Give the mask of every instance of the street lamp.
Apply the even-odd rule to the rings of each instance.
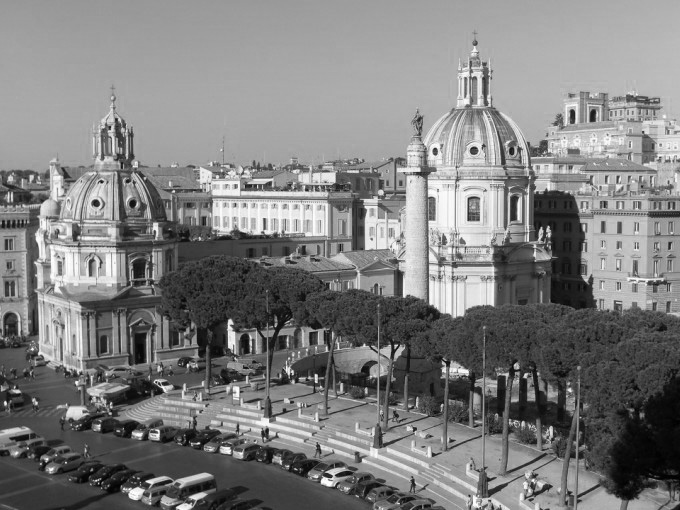
[[[484,324],[483,329],[483,354],[482,358],[483,363],[482,368],[482,387],[483,385],[482,394],[482,468],[485,469],[485,441],[487,421],[486,418],[486,380],[485,376],[486,372],[486,364],[485,360],[486,346],[486,327]]]
[[[269,343],[269,303],[268,298],[269,294],[269,290],[265,289],[266,301],[266,339],[265,343],[266,351],[266,370],[265,393],[264,411],[263,416],[265,418],[270,418],[272,414],[272,408],[269,390],[270,392],[269,384],[270,378]]]
[[[316,393],[316,378],[317,380],[315,365],[316,354],[314,354],[313,357],[313,371],[312,375],[313,379],[313,393]]]
[[[380,345],[380,310],[381,306],[379,302],[377,305],[377,359],[378,363],[377,367],[378,371],[377,378],[377,392],[376,409],[377,418],[375,430],[373,448],[382,448],[382,437],[380,421]]]
[[[577,510],[578,504],[578,492],[579,470],[579,456],[580,412],[580,401],[581,379],[581,368],[580,364],[577,368],[577,385],[576,408],[576,447],[575,458],[576,462],[575,483],[574,510]]]

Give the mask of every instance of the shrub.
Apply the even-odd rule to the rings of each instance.
[[[487,431],[489,435],[502,433],[503,429],[502,419],[496,415],[489,413],[487,415]]]
[[[448,421],[458,423],[462,423],[467,421],[469,413],[469,408],[466,402],[455,400],[451,400],[453,401],[449,401],[448,416]]]
[[[566,438],[562,436],[558,436],[553,442],[551,446],[555,455],[559,458],[565,458],[566,450],[568,442]]]
[[[354,386],[350,387],[349,392],[350,396],[355,399],[361,399],[365,398],[365,393],[364,389],[358,386]]]
[[[395,405],[397,404],[399,400],[396,394],[392,392],[390,392],[388,399],[389,406],[390,405]]]
[[[421,396],[418,400],[418,411],[427,415],[428,416],[433,416],[440,413],[440,404],[435,397],[429,396]]]
[[[536,433],[532,429],[527,427],[517,429],[514,433],[516,438],[520,443],[525,444],[536,444],[537,440]]]

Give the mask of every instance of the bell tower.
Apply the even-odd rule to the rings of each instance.
[[[492,107],[492,98],[490,88],[490,84],[492,72],[490,68],[490,62],[484,62],[479,58],[478,41],[474,32],[473,47],[470,56],[464,65],[459,60],[458,71],[458,90],[457,107],[475,106]]]
[[[111,101],[109,113],[100,121],[99,126],[93,126],[92,148],[95,161],[95,170],[105,170],[126,169],[130,168],[134,158],[133,141],[134,136],[132,126],[128,127],[126,122],[116,111],[116,98],[113,85],[111,91]]]

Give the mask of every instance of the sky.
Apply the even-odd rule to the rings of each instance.
[[[553,0],[172,0],[0,0],[0,169],[45,169],[55,155],[66,166],[91,165],[91,127],[109,111],[110,86],[114,84],[119,114],[135,129],[135,157],[144,165],[201,164],[220,159],[223,138],[225,161],[244,165],[252,161],[286,163],[294,155],[307,165],[338,158],[360,157],[370,161],[404,155],[412,132],[410,122],[417,107],[424,116],[424,132],[455,105],[457,63],[469,55],[475,30],[482,59],[492,61],[494,106],[515,120],[531,143],[538,144],[561,107],[564,94],[581,90],[619,95],[636,90],[639,94],[660,97],[669,118],[680,116],[680,69],[677,56],[680,1],[657,0],[648,6],[633,1]]]

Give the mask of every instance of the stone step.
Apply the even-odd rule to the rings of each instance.
[[[431,461],[424,457],[421,459],[414,456],[410,451],[395,447],[386,447],[385,452],[386,454],[394,457],[417,465],[421,468],[429,468]]]
[[[310,429],[310,430],[319,431],[325,426],[315,422],[299,420],[301,419],[291,417],[283,416],[276,416],[276,423],[287,424],[295,428]]]
[[[223,406],[220,411],[220,414],[231,415],[246,416],[259,419],[263,417],[263,411],[253,410],[239,407],[229,406]]]

